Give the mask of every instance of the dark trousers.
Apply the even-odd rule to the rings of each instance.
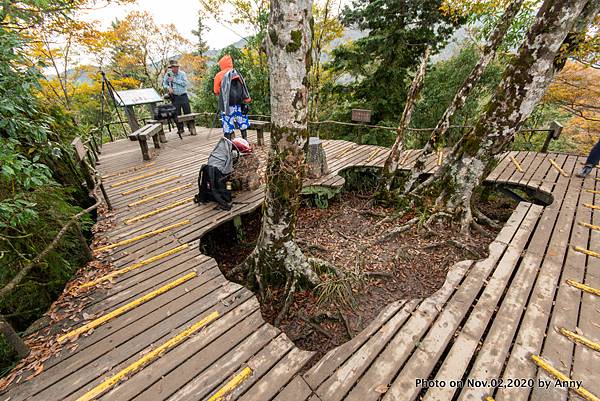
[[[600,139],[596,144],[591,150],[586,161],[587,166],[588,165],[595,166],[600,162]]]
[[[173,95],[172,100],[173,104],[176,108],[177,115],[187,114],[191,114],[191,109],[189,101],[187,94],[183,94],[181,95]],[[177,121],[177,126],[178,132],[183,132],[184,128],[184,124]]]

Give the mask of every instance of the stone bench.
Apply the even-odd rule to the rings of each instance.
[[[157,123],[155,124],[147,124],[129,135],[129,139],[133,140],[137,140],[139,142],[143,157],[143,160],[150,160],[150,157],[148,145],[148,138],[152,138],[155,148],[160,149],[160,143],[159,138],[164,137],[164,132],[162,124]]]
[[[260,146],[264,145],[264,130],[269,128],[270,124],[268,121],[250,120],[250,129],[252,129],[256,130],[257,134],[257,142],[259,146]]]
[[[177,122],[184,123],[187,125],[188,129],[193,136],[197,135],[196,128],[196,124],[195,122],[196,118],[201,114],[199,113],[189,113],[191,114],[186,114],[178,116],[177,118]]]

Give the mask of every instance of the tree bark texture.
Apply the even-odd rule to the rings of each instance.
[[[428,156],[433,152],[436,146],[438,139],[445,135],[451,124],[451,119],[457,111],[463,107],[468,97],[472,90],[479,81],[489,63],[494,59],[498,49],[502,42],[513,20],[519,11],[524,0],[514,0],[508,6],[493,32],[488,43],[483,50],[481,58],[464,82],[432,132],[430,139],[425,146],[422,153],[417,159],[413,167],[409,178],[405,185],[405,193],[412,190],[419,177],[422,173]]]
[[[555,62],[559,57],[566,38],[581,17],[586,17],[589,9],[582,13],[589,0],[545,0],[535,20],[517,54],[504,73],[503,79],[490,102],[486,105],[486,110],[473,129],[462,137],[453,149],[443,166],[429,179],[410,194],[425,199],[436,199],[433,210],[442,210],[460,218],[463,233],[468,234],[470,226],[474,224],[471,208],[472,194],[495,165],[494,156],[503,151],[539,102],[560,66]]]
[[[405,105],[399,126],[397,129],[397,137],[384,164],[380,179],[378,191],[378,197],[384,200],[388,198],[399,163],[400,156],[403,150],[403,141],[406,130],[409,126],[418,96],[422,87],[431,48],[427,45],[421,63],[414,78],[408,93]]]
[[[3,316],[0,316],[0,334],[4,336],[5,341],[10,345],[20,358],[23,358],[29,354],[30,350],[21,338],[15,331],[12,327],[5,319]]]
[[[299,280],[307,280],[314,284],[319,282],[318,276],[313,272],[307,259],[294,241],[304,170],[304,148],[308,139],[307,120],[308,91],[307,86],[310,60],[311,29],[309,24],[312,14],[312,0],[296,0],[290,1],[276,0],[270,2],[270,15],[267,39],[267,52],[269,61],[272,119],[271,126],[271,146],[267,168],[267,181],[261,232],[254,250],[245,262],[250,282],[254,282],[258,287],[260,295],[264,295],[263,289],[266,284],[285,281],[288,288],[294,288],[292,284]]]

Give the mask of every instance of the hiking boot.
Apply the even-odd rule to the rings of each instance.
[[[580,172],[575,175],[580,178],[584,178],[589,175],[593,168],[593,166],[587,165],[585,165]]]

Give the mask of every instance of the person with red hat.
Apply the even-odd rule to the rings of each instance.
[[[248,103],[252,102],[248,89],[242,76],[233,66],[233,58],[229,55],[225,55],[219,61],[220,71],[214,76],[214,92],[219,98],[219,106],[224,134],[226,138],[231,139],[236,127],[240,130],[243,138],[247,140],[247,130],[250,126],[248,115]]]

